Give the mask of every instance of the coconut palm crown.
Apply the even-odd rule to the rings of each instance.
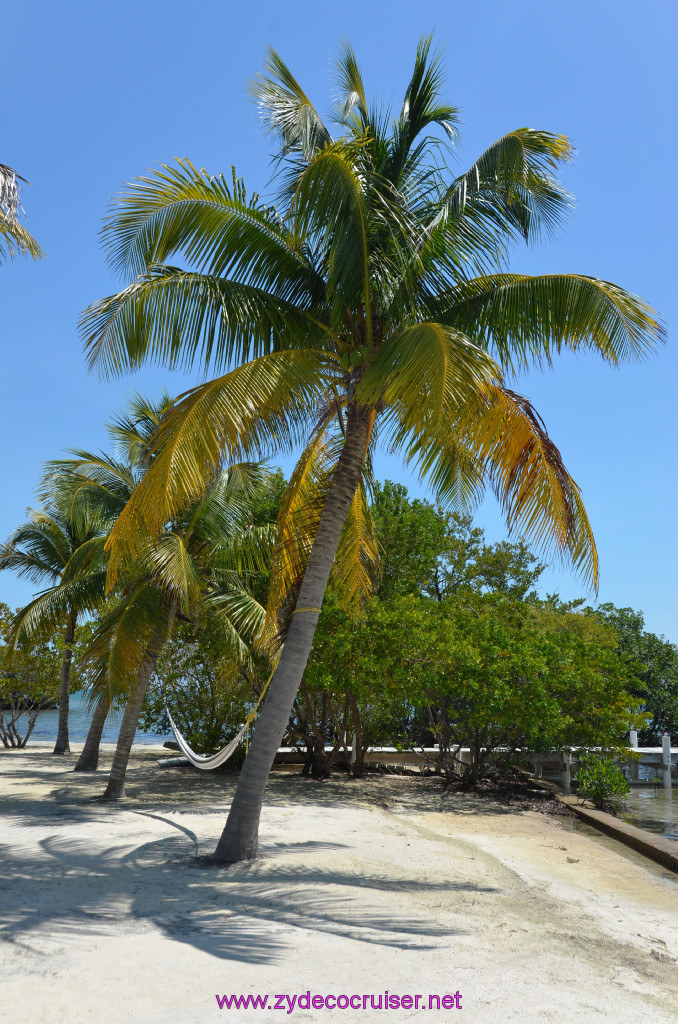
[[[402,105],[396,114],[369,102],[353,50],[344,43],[336,67],[339,99],[324,120],[280,57],[271,49],[252,88],[265,126],[279,147],[274,201],[247,192],[241,179],[199,171],[187,159],[163,166],[134,182],[115,200],[102,234],[112,268],[131,280],[122,290],[86,309],[82,324],[89,364],[105,376],[133,370],[147,361],[201,371],[212,378],[182,396],[161,427],[151,467],[112,532],[111,581],[174,513],[204,491],[222,459],[252,459],[305,446],[280,521],[277,579],[272,583],[272,604],[284,609],[286,641],[215,858],[225,862],[256,856],[258,821],[266,779],[308,657],[323,595],[340,542],[346,549],[348,576],[365,581],[362,537],[369,533],[359,480],[378,440],[401,453],[406,464],[427,480],[442,505],[475,503],[488,485],[495,492],[512,529],[567,557],[583,578],[595,585],[598,571],[595,545],[580,493],[531,403],[507,385],[504,374],[550,362],[561,350],[594,350],[611,364],[644,356],[663,336],[658,317],[646,302],[610,282],[578,274],[534,276],[508,273],[507,262],[514,242],[534,242],[557,229],[572,203],[555,174],[573,150],[567,137],[521,127],[494,142],[463,175],[451,174],[447,159],[457,143],[458,110],[442,99],[443,71],[429,37],[420,41]]]

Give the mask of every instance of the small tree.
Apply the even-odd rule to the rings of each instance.
[[[52,643],[23,640],[14,650],[10,668],[8,662],[6,645],[10,635],[13,615],[6,604],[0,603],[0,738],[5,748],[25,748],[41,712],[55,706],[59,696],[60,677],[57,653]]]

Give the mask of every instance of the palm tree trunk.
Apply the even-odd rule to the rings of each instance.
[[[116,800],[125,798],[125,777],[131,749],[145,695],[158,657],[148,653],[138,672],[136,682],[126,706],[121,725],[108,783],[102,799],[109,800]]]
[[[309,656],[322,602],[344,523],[359,482],[374,414],[355,406],[350,406],[344,444],[323,510],[279,663],[256,727],[253,740],[243,766],[225,827],[213,856],[214,862],[226,864],[257,858],[258,853],[258,828],[264,794],[272,764],[288,723],[290,714]]]
[[[56,755],[61,755],[70,752],[68,723],[69,715],[70,673],[72,658],[72,647],[75,631],[75,616],[70,614],[64,636],[64,649],[61,667],[58,727],[55,746],[52,753]]]
[[[168,610],[166,619],[157,630],[156,639],[146,652],[146,656],[138,672],[136,682],[126,706],[121,725],[108,783],[103,795],[104,800],[119,800],[125,797],[125,777],[130,753],[147,688],[164,644],[171,632],[178,608],[177,604],[173,603]]]
[[[105,721],[109,711],[111,703],[107,695],[103,700],[99,701],[94,709],[87,737],[79,758],[74,767],[73,771],[93,771],[97,769],[98,765],[100,743]]]

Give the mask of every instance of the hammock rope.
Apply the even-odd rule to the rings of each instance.
[[[254,708],[237,734],[224,748],[213,755],[201,755],[194,752],[182,735],[172,717],[163,690],[163,700],[168,719],[178,745],[183,755],[196,767],[202,770],[215,770],[227,761],[245,737],[247,752],[249,748],[249,729],[257,713],[260,705],[265,696],[278,664],[278,657]]]

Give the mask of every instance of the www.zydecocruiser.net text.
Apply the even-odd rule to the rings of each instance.
[[[220,1010],[264,1009],[281,1011],[291,1014],[297,1009],[395,1010],[399,1009],[462,1010],[462,994],[458,991],[441,995],[431,994],[427,996],[420,994],[397,994],[386,991],[375,994],[313,994],[309,991],[299,994],[246,994],[214,995]]]

